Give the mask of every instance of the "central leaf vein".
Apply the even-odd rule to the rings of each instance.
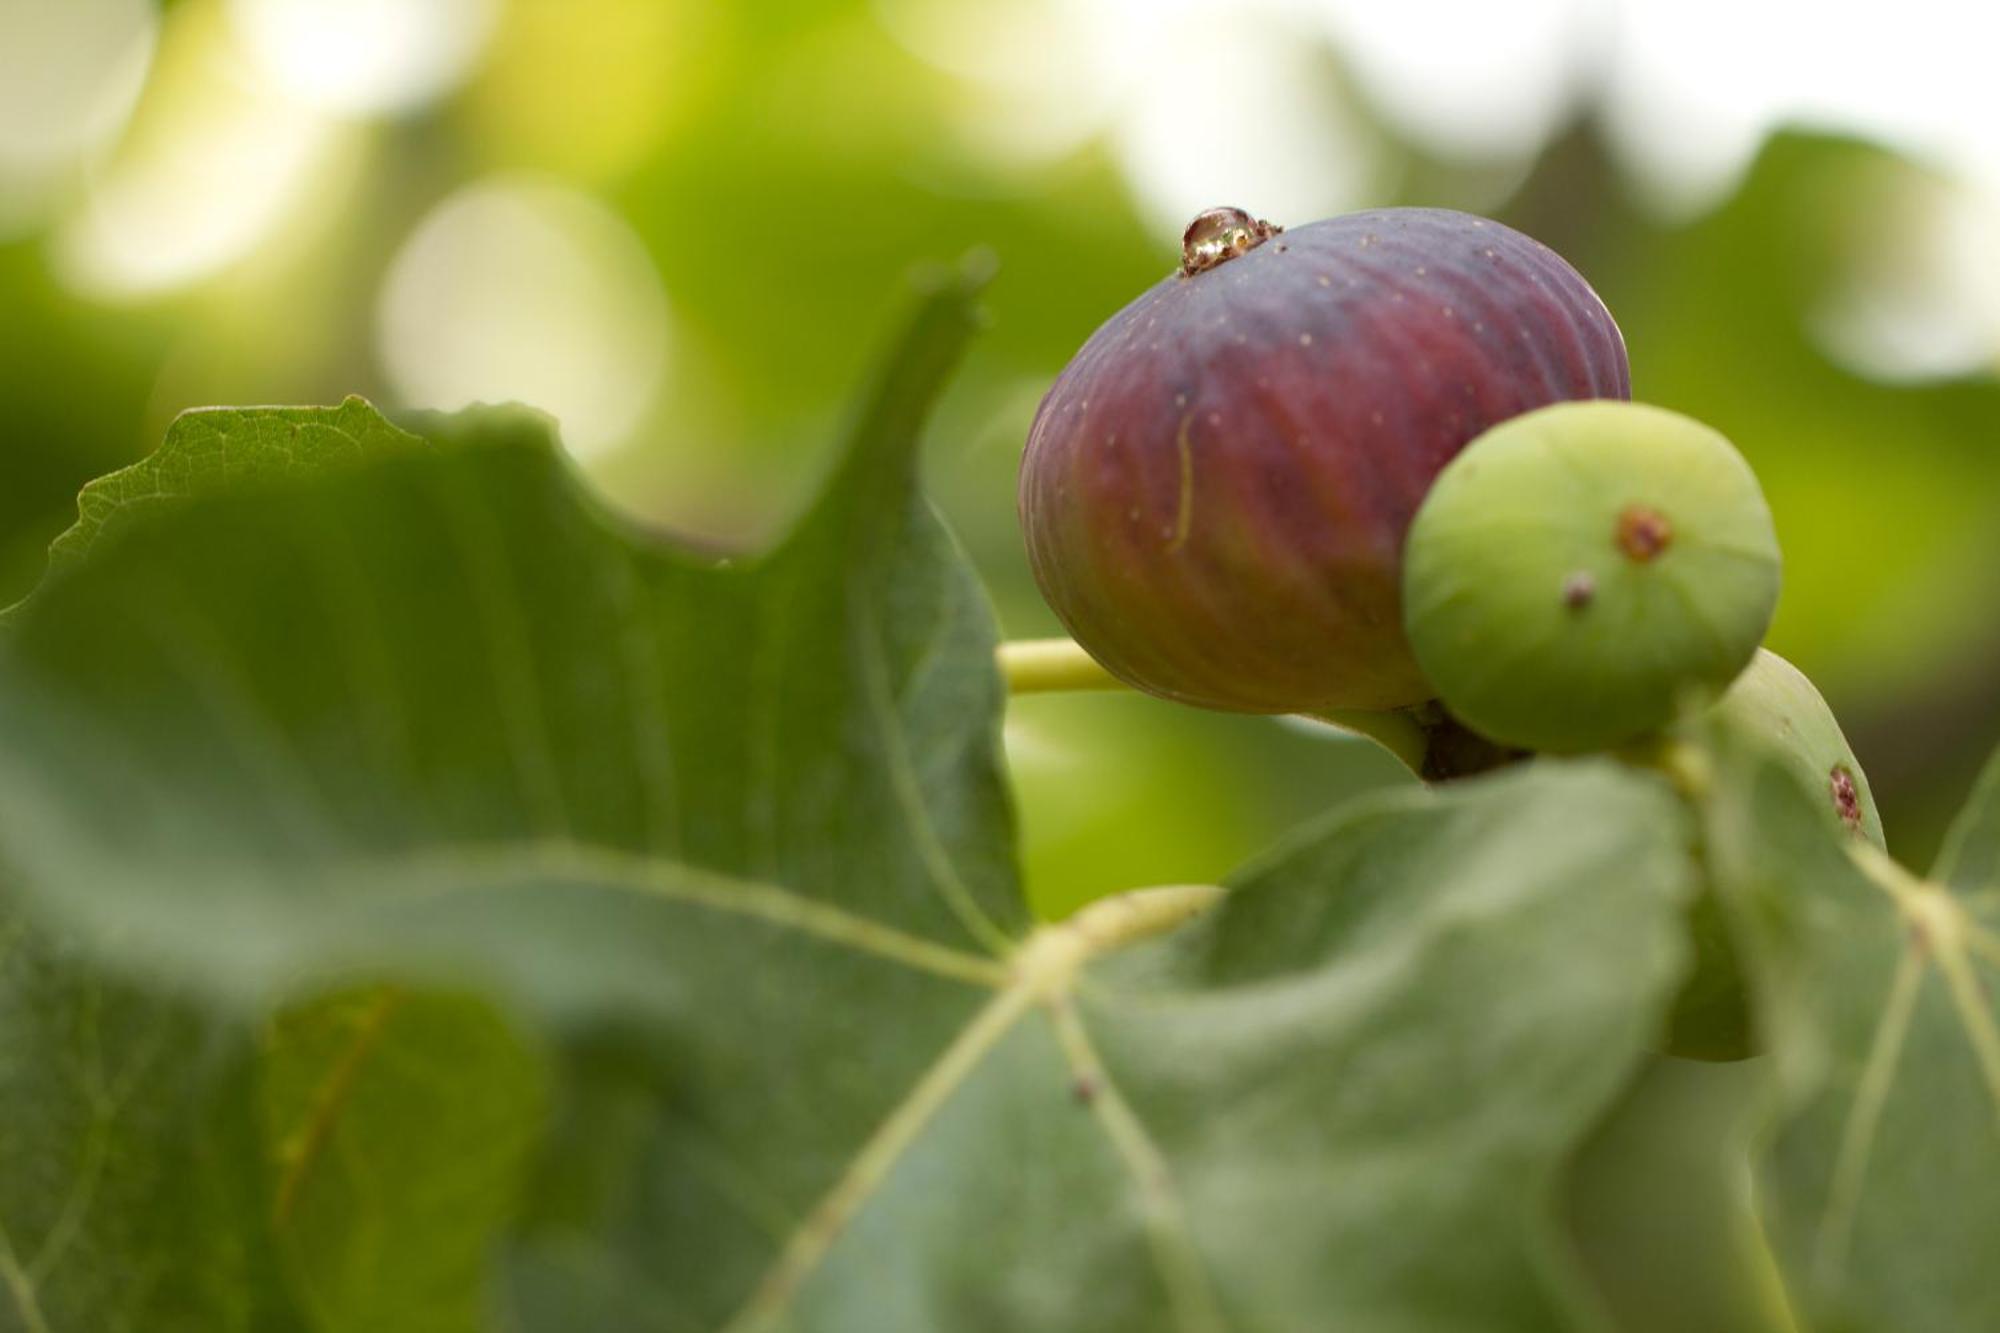
[[[1149,1244],[1180,1333],[1222,1333],[1226,1327],[1167,1160],[1106,1070],[1068,991],[1051,997],[1047,1010],[1080,1096],[1085,1098],[1137,1188]]]
[[[774,884],[743,879],[595,845],[554,839],[478,846],[445,847],[364,872],[374,883],[402,877],[407,894],[486,891],[509,884],[557,881],[626,890],[720,912],[757,919],[919,970],[980,986],[999,988],[1008,984],[1009,972],[1000,961],[932,941]]]
[[[1822,1274],[1835,1275],[1845,1259],[1874,1141],[1877,1136],[1901,1051],[1910,1026],[1926,965],[1919,949],[1913,944],[1900,955],[1842,1133],[1816,1247],[1816,1264]]]
[[[933,824],[909,750],[908,740],[897,712],[880,631],[866,589],[854,588],[849,592],[854,611],[854,639],[860,659],[866,705],[879,730],[892,789],[931,882],[949,909],[972,937],[994,951],[1004,953],[1016,943],[984,912],[956,869]]]

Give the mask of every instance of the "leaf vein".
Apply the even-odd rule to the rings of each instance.
[[[1148,1244],[1180,1333],[1224,1333],[1226,1326],[1166,1158],[1111,1077],[1075,1007],[1073,996],[1066,990],[1051,997],[1047,1011],[1079,1092],[1086,1100],[1137,1189]]]
[[[1926,968],[1919,948],[1913,943],[1899,958],[1842,1133],[1815,1250],[1815,1265],[1823,1276],[1835,1276],[1845,1260],[1870,1157]]]
[[[860,660],[865,703],[880,733],[892,790],[933,888],[953,915],[973,938],[997,953],[1007,953],[1016,943],[982,909],[955,867],[934,826],[908,748],[908,739],[897,715],[881,635],[864,589],[854,588],[850,597],[856,620],[854,639]]]
[[[407,858],[366,874],[372,882],[394,877],[398,871],[440,893],[471,889],[486,890],[510,881],[564,879],[628,890],[729,914],[754,918],[922,971],[994,989],[1008,984],[1008,970],[997,960],[942,944],[773,884],[658,861],[607,847],[557,840],[503,844],[492,849],[459,847]]]

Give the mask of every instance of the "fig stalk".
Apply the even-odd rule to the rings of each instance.
[[[1072,639],[1056,638],[1005,641],[996,648],[997,664],[1010,695],[1131,689],[1128,685],[1109,672]],[[1432,734],[1410,711],[1325,710],[1304,715],[1375,742],[1406,765],[1415,775],[1430,778],[1434,767],[1430,753]]]
[[[1070,638],[1055,638],[1007,641],[999,644],[996,653],[999,669],[1010,695],[1096,690],[1123,690],[1129,687],[1103,667]]]

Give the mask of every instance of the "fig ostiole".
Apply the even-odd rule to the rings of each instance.
[[[1281,229],[1240,210],[1211,210],[1188,229],[1182,266],[1096,330],[1054,382],[1032,425],[1020,477],[1020,512],[1032,567],[1045,597],[1077,641],[1119,679],[1158,696],[1217,709],[1271,713],[1398,709],[1431,695],[1405,638],[1401,604],[1403,543],[1411,519],[1442,466],[1485,428],[1551,402],[1630,396],[1626,352],[1616,323],[1584,279],[1548,248],[1496,222],[1445,210],[1387,208]]]
[[[1679,413],[1629,402],[1555,404],[1514,418],[1480,436],[1442,471],[1412,525],[1404,558],[1406,623],[1416,659],[1442,703],[1466,725],[1498,742],[1538,751],[1579,752],[1613,748],[1661,727],[1693,698],[1716,698],[1749,663],[1771,622],[1780,586],[1780,557],[1770,510],[1750,466],[1720,433]]]

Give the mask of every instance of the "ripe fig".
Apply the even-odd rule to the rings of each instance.
[[[1749,662],[1770,623],[1779,590],[1780,558],[1769,507],[1747,462],[1721,434],[1685,416],[1642,404],[1599,402],[1555,405],[1520,416],[1487,432],[1443,470],[1412,526],[1404,563],[1407,625],[1417,660],[1445,707],[1474,730],[1504,744],[1545,751],[1578,752],[1618,746],[1662,725],[1692,690],[1718,695]]]
[[[1495,222],[1443,209],[1389,209],[1346,215],[1283,231],[1237,210],[1212,210],[1188,229],[1182,267],[1099,327],[1053,384],[1030,431],[1018,495],[1029,556],[1042,591],[1073,636],[1112,673],[1143,691],[1235,712],[1294,712],[1405,707],[1430,696],[1405,639],[1400,608],[1402,546],[1409,522],[1440,468],[1487,426],[1557,400],[1630,395],[1623,337],[1586,281],[1548,248]]]

